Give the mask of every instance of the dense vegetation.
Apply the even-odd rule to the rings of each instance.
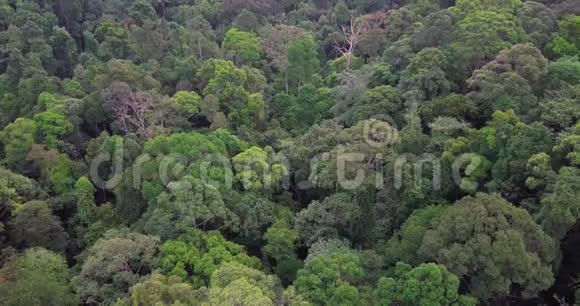
[[[574,305],[580,264],[580,6],[576,0],[337,0],[0,0],[0,305],[472,305]]]

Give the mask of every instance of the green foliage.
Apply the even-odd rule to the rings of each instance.
[[[571,244],[577,238],[580,149],[580,18],[574,1],[468,0],[446,1],[424,0],[395,1],[365,0],[312,1],[290,0],[139,0],[71,1],[0,0],[0,297],[1,305],[396,305],[469,305],[480,304],[573,303],[576,248]]]
[[[4,128],[0,133],[0,141],[3,145],[4,151],[4,163],[10,167],[15,167],[24,161],[33,144],[36,142],[36,133],[38,128],[34,120],[19,118]]]
[[[269,148],[264,149],[254,146],[235,156],[232,160],[234,169],[236,173],[235,177],[242,185],[244,189],[254,191],[276,189],[283,177],[287,175],[287,168],[282,164],[272,160],[273,150]]]
[[[179,112],[183,112],[189,115],[193,115],[197,113],[199,104],[201,99],[197,93],[193,92],[179,91],[171,98],[171,102],[173,107]]]
[[[356,255],[347,253],[337,253],[329,256],[316,256],[307,261],[303,269],[299,270],[294,285],[298,293],[304,297],[307,301],[315,305],[356,305],[360,300],[360,293],[355,283],[362,278],[364,273],[359,259]]]
[[[528,44],[519,44],[513,46],[509,49],[501,51],[494,60],[484,65],[481,69],[474,72],[471,78],[467,80],[470,87],[475,90],[468,95],[480,106],[484,113],[488,116],[497,110],[505,111],[512,108],[518,115],[531,114],[531,110],[538,100],[532,94],[534,91],[538,91],[548,72],[548,62],[543,56],[539,50]]]
[[[313,82],[313,76],[320,70],[316,44],[315,43],[311,35],[306,34],[297,40],[291,42],[288,48],[287,59],[288,63],[287,72],[287,77],[289,81],[300,89],[302,84]]]
[[[222,46],[225,52],[226,57],[234,61],[238,65],[248,65],[257,66],[261,60],[263,51],[262,50],[258,39],[253,33],[241,31],[234,27],[227,30]]]
[[[545,230],[557,239],[562,239],[577,221],[580,213],[580,209],[579,205],[580,193],[576,186],[580,181],[580,172],[577,168],[567,167],[562,167],[559,172],[551,192],[545,195],[541,202],[542,206],[538,216],[541,223]]]
[[[229,262],[224,264],[212,274],[209,301],[209,305],[274,305],[275,297],[276,282],[274,278],[260,271],[235,262]]]
[[[190,177],[186,177],[181,180],[169,183],[167,187],[170,190],[161,192],[157,197],[155,201],[151,203],[142,218],[144,231],[159,236],[163,239],[174,239],[183,234],[193,227],[196,228],[220,228],[233,226],[231,223],[232,216],[230,211],[225,205],[219,191],[215,186],[205,183],[201,180]]]
[[[14,216],[8,223],[10,229],[9,233],[11,237],[16,243],[21,244],[27,247],[42,247],[55,252],[64,253],[69,242],[69,237],[62,226],[60,221],[57,216],[53,215],[53,211],[47,202],[41,201],[30,201],[16,208],[13,212]]]
[[[88,224],[92,223],[94,220],[94,211],[96,207],[94,200],[94,194],[96,190],[93,185],[87,177],[80,177],[75,184],[75,190],[77,201],[77,211],[80,219],[83,223]]]
[[[514,206],[496,194],[485,194],[479,193],[472,197],[468,196],[450,206],[444,216],[426,232],[418,252],[425,258],[446,266],[449,271],[461,278],[469,276],[468,286],[472,295],[483,301],[511,294],[515,284],[525,288],[522,294],[527,297],[550,287],[554,279],[551,267],[555,259],[555,242],[536,224],[525,210]]]
[[[400,122],[401,119],[399,114],[403,108],[403,98],[400,91],[393,87],[388,85],[381,85],[368,90],[355,102],[343,116],[345,122],[349,125],[353,125],[362,120],[372,119],[376,116],[381,116],[388,115]]]
[[[385,256],[385,261],[388,266],[392,266],[398,262],[405,262],[414,265],[418,265],[425,260],[417,253],[417,249],[421,246],[425,234],[432,224],[436,224],[441,217],[446,213],[448,207],[442,206],[428,206],[421,209],[415,210],[412,215],[408,218],[402,226],[399,232],[389,239],[386,245]]]
[[[338,193],[325,198],[322,202],[316,201],[309,204],[307,208],[299,212],[296,217],[296,229],[308,246],[320,239],[325,238],[338,238],[345,237],[355,239],[361,230],[360,221],[362,214],[362,210],[359,203],[348,193]]]
[[[290,284],[295,280],[297,271],[302,268],[303,264],[296,254],[299,238],[297,231],[291,228],[288,220],[280,219],[267,230],[264,236],[266,243],[262,249],[264,253],[275,260],[276,264],[275,271],[277,275],[281,280],[283,285]]]
[[[506,12],[499,12],[482,7],[482,10],[475,10],[467,14],[462,20],[458,22],[454,41],[450,45],[451,51],[455,59],[454,63],[466,68],[481,66],[487,60],[493,58],[497,52],[523,40],[525,33],[519,25],[515,17]],[[469,3],[467,0],[463,3]]]
[[[225,200],[235,216],[236,223],[234,231],[238,233],[240,239],[247,245],[252,245],[252,242],[257,243],[261,242],[262,236],[270,224],[271,225],[274,221],[275,217],[274,215],[275,203],[266,198],[253,193],[236,194]]]
[[[553,151],[564,155],[570,164],[576,166],[580,166],[580,123],[577,123],[575,126],[571,127],[565,131],[560,134],[557,139],[556,144],[553,149]]]
[[[577,16],[568,15],[560,22],[559,27],[560,28],[559,35],[554,38],[546,47],[547,51],[553,55],[557,57],[578,55],[580,48],[580,18]]]
[[[500,188],[506,192],[510,192],[514,187],[525,183],[525,168],[529,158],[534,154],[551,151],[552,136],[549,130],[540,124],[536,123],[529,125],[519,122],[519,118],[511,110],[506,112],[494,112],[493,119],[487,126],[478,130],[473,129],[469,130],[467,137],[459,137],[446,143],[443,157],[452,162],[455,158],[460,158],[459,162],[465,167],[465,174],[461,179],[461,188],[472,193],[482,187],[479,183],[485,182],[491,173],[493,181],[493,187]]]
[[[304,132],[314,124],[331,117],[330,111],[335,101],[332,90],[325,87],[318,88],[309,84],[302,86],[299,92],[295,95],[280,94],[273,98],[276,100],[273,102],[277,116],[281,122],[282,126],[288,130],[298,133]]]
[[[40,134],[39,138],[41,143],[46,144],[49,148],[53,148],[58,149],[63,145],[62,137],[69,133],[73,130],[73,126],[71,122],[62,114],[49,111],[37,114],[33,117]]]
[[[472,100],[462,95],[456,94],[451,94],[447,96],[436,98],[421,105],[419,109],[422,118],[428,122],[433,122],[438,117],[451,117],[461,121],[467,121],[470,119],[478,117],[477,110],[478,112],[477,106],[472,101]]]
[[[0,167],[0,209],[15,209],[24,203],[34,199],[41,199],[45,196],[35,181],[21,175],[12,172],[4,168]]]
[[[577,57],[564,57],[566,58],[561,58],[554,62],[550,62],[548,68],[548,77],[552,87],[557,88],[562,85],[567,84],[572,85],[576,85],[580,83],[580,62]]]
[[[177,276],[171,276],[167,277],[158,273],[154,273],[141,282],[131,287],[130,304],[136,306],[141,305],[145,306],[164,305],[201,305],[202,297],[188,284],[184,282]]]
[[[403,72],[401,76],[400,86],[407,92],[407,98],[412,100],[419,101],[430,100],[438,96],[445,96],[449,91],[451,86],[446,77],[445,70],[447,67],[447,60],[443,52],[435,48],[425,48],[413,57],[409,65]]]
[[[129,288],[138,283],[157,266],[159,247],[159,241],[157,237],[148,236],[132,232],[125,228],[120,230],[109,230],[96,242],[89,248],[84,261],[79,263],[80,271],[72,280],[76,291],[79,295],[82,303],[102,303],[111,304],[119,298],[123,298],[127,296]]]
[[[2,305],[79,305],[79,298],[74,293],[70,284],[69,271],[66,261],[62,256],[42,248],[30,248],[22,255],[15,257],[0,270],[0,278],[2,278],[2,286],[0,286],[0,293],[3,297]]]
[[[283,221],[280,221],[269,227],[265,235],[267,243],[264,247],[265,253],[278,261],[295,256],[296,245],[299,237],[295,230],[289,227],[287,223]]]
[[[221,234],[215,231],[205,232],[195,229],[181,236],[176,240],[167,240],[161,247],[161,255],[160,268],[163,273],[167,275],[174,275],[182,278],[190,283],[196,288],[209,285],[212,274],[225,263],[232,262],[236,262],[252,268],[259,268],[260,264],[259,260],[246,254],[243,247],[237,244],[225,240]]]
[[[458,291],[460,283],[458,277],[449,272],[444,266],[432,263],[422,264],[414,269],[405,263],[399,262],[396,266],[393,277],[381,278],[375,292],[379,305],[454,305],[473,306],[477,305],[477,300],[471,297],[458,294]]]

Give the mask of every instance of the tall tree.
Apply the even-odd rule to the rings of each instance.
[[[288,47],[288,65],[286,75],[286,88],[288,92],[288,81],[299,89],[300,89],[302,84],[312,82],[314,76],[319,70],[319,61],[315,43],[311,35],[305,33],[302,37],[290,43]]]
[[[479,194],[474,197],[468,196],[452,205],[438,223],[426,232],[418,253],[428,259],[444,265],[466,283],[469,292],[481,300],[493,301],[493,299],[516,293],[512,291],[516,285],[523,289],[522,294],[526,296],[535,294],[550,287],[554,280],[552,268],[555,258],[555,243],[530,216],[523,208],[517,208],[496,194]]]
[[[77,210],[79,218],[83,223],[88,224],[92,223],[94,220],[94,211],[96,207],[94,200],[94,194],[96,190],[93,185],[87,177],[82,177],[77,180],[75,185],[75,189],[77,201]]]

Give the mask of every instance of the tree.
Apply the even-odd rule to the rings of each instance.
[[[550,287],[554,279],[552,269],[555,258],[555,242],[533,221],[528,212],[521,208],[517,208],[496,194],[477,193],[474,197],[468,196],[450,206],[444,216],[426,232],[418,253],[425,258],[446,266],[449,271],[458,276],[466,285],[471,294],[481,300],[490,300],[511,294],[514,286],[521,286],[523,296],[528,296]]]
[[[386,85],[381,85],[365,91],[362,97],[361,97],[341,116],[346,123],[351,126],[362,120],[372,119],[374,116],[381,115],[387,115],[393,117],[398,123],[402,119],[397,115],[403,111],[403,98],[401,92],[392,86]]]
[[[235,262],[224,263],[224,264],[212,274],[209,301],[209,305],[273,305],[276,298],[275,292],[277,285],[275,278],[260,271]]]
[[[94,200],[94,194],[96,190],[93,185],[88,178],[83,176],[77,180],[75,186],[75,190],[77,201],[77,210],[79,218],[83,223],[87,224],[91,224],[94,220],[94,211],[96,207]]]
[[[549,40],[551,35],[557,29],[557,20],[553,11],[542,3],[531,1],[532,2],[524,1],[517,11],[517,16],[524,30],[528,36],[528,40],[532,42],[537,48],[542,49]]]
[[[264,248],[265,253],[278,261],[295,256],[295,251],[299,237],[298,233],[287,225],[285,221],[280,221],[269,227],[265,235],[267,243]]]
[[[361,40],[361,34],[365,31],[367,26],[366,21],[362,18],[357,18],[351,17],[349,25],[341,27],[342,41],[344,42],[335,42],[335,48],[338,53],[346,60],[346,70],[349,71],[353,62],[355,55],[355,51],[357,46]]]
[[[415,210],[402,226],[400,230],[391,237],[386,244],[385,255],[385,262],[389,267],[399,262],[404,262],[413,265],[418,265],[425,260],[417,251],[421,245],[426,232],[430,229],[432,224],[436,224],[440,218],[444,215],[447,210],[447,206],[429,206]]]
[[[296,230],[292,229],[288,220],[280,219],[268,229],[264,236],[267,243],[264,245],[262,249],[264,253],[275,260],[276,262],[275,272],[281,280],[283,285],[291,284],[296,278],[296,273],[303,265],[302,261],[297,257],[296,252],[299,235]]]
[[[312,82],[314,75],[319,72],[319,61],[315,43],[311,35],[305,34],[298,39],[290,43],[288,47],[287,56],[288,65],[286,75],[287,82],[286,87],[288,92],[288,82],[293,85],[295,84],[299,91],[303,84]]]
[[[128,40],[131,50],[141,61],[145,62],[149,60],[156,60],[158,61],[162,60],[165,52],[172,47],[176,47],[174,43],[173,46],[171,39],[175,39],[175,33],[166,31],[167,29],[163,27],[164,23],[157,23],[147,20],[140,26],[132,26],[128,33]]]
[[[546,47],[547,51],[557,57],[578,55],[580,48],[580,39],[578,39],[578,32],[580,32],[580,18],[571,15],[566,17],[560,22],[559,27],[559,33]]]
[[[458,277],[449,272],[445,266],[432,263],[423,264],[414,268],[404,263],[398,262],[392,277],[384,277],[379,280],[375,294],[379,305],[391,305],[395,304],[400,305],[454,305],[473,306],[477,305],[477,300],[471,297],[459,294],[458,291],[460,283]]]
[[[438,48],[447,47],[451,40],[457,18],[451,11],[446,9],[433,12],[426,16],[423,22],[423,26],[418,28],[417,32],[414,36],[414,43],[416,47],[420,49],[429,47]]]
[[[289,48],[291,44],[306,35],[304,30],[298,27],[283,25],[277,25],[274,27],[267,27],[260,36],[262,37],[262,46],[270,62],[270,64],[276,71],[284,73],[287,93],[289,91],[288,76],[288,70],[287,70],[289,63],[288,59],[289,55]],[[295,54],[298,60],[303,59],[301,54]],[[315,59],[304,59],[309,62],[314,62]],[[295,49],[299,49],[303,46],[298,45]],[[304,42],[308,43],[308,39]],[[311,73],[308,77],[312,77]]]
[[[474,102],[466,96],[458,94],[451,94],[443,97],[439,97],[421,104],[419,110],[422,118],[428,122],[433,122],[438,117],[451,117],[461,121],[469,122],[478,117],[478,109]]]
[[[204,300],[199,291],[194,290],[192,286],[184,282],[178,276],[171,276],[167,277],[158,273],[153,273],[141,282],[130,288],[130,303],[126,304],[137,306],[141,305],[145,306],[164,305],[201,305],[202,301]]]
[[[304,132],[312,126],[312,124],[319,122],[324,119],[328,119],[332,116],[331,109],[335,101],[333,90],[325,87],[318,88],[310,84],[305,84],[296,95],[290,96],[283,94],[276,95],[274,103],[276,116],[282,116],[280,119],[282,126],[291,131],[298,133]]]
[[[576,166],[580,165],[580,123],[576,123],[576,125],[569,128],[558,135],[557,139],[556,144],[553,149],[554,152],[557,152],[565,156],[568,162],[572,165]]]
[[[226,58],[230,59],[235,62],[237,66],[243,65],[258,66],[259,63],[262,57],[262,50],[258,39],[253,33],[241,31],[234,27],[227,31],[222,46],[225,52]]]
[[[496,110],[503,110],[512,109],[518,114],[525,114],[530,111],[537,99],[532,95],[541,85],[548,72],[548,62],[538,49],[529,44],[519,44],[513,46],[509,49],[501,51],[494,60],[488,63],[479,70],[475,71],[470,79],[467,80],[468,84],[472,91],[468,96],[474,100],[487,115],[491,114]]]
[[[544,100],[540,101],[539,106],[541,110],[541,118],[545,125],[557,130],[569,128],[573,127],[574,123],[580,119],[580,105],[576,104],[575,95],[571,90],[565,90],[565,91],[547,95]]]
[[[67,154],[60,153],[55,149],[48,149],[42,145],[33,145],[30,152],[27,156],[27,160],[33,161],[34,164],[38,169],[40,173],[39,181],[46,189],[58,194],[70,193],[72,191],[77,178],[76,170],[78,170],[79,164],[72,161]]]
[[[94,36],[99,43],[97,55],[104,60],[107,60],[113,58],[128,58],[131,54],[128,38],[128,33],[122,26],[110,18],[104,18],[94,32]]]
[[[252,268],[259,268],[260,264],[259,260],[246,254],[243,247],[230,241],[225,240],[219,232],[214,231],[204,232],[196,228],[181,236],[176,240],[168,240],[161,247],[161,253],[160,270],[166,275],[174,275],[180,277],[185,280],[196,288],[209,285],[213,273],[225,263],[232,262],[236,262]]]
[[[49,148],[58,149],[63,146],[64,142],[60,139],[73,130],[73,125],[64,114],[49,111],[34,115],[34,120],[38,129],[40,136],[39,138],[41,143],[46,144]]]
[[[55,27],[50,38],[50,44],[56,60],[56,75],[57,75],[63,78],[67,77],[71,77],[75,66],[76,66],[78,54],[74,39],[71,36],[63,27]]]
[[[566,234],[576,223],[580,214],[579,199],[580,201],[580,193],[576,187],[578,182],[580,182],[580,170],[572,167],[562,167],[559,171],[554,184],[550,193],[546,194],[541,201],[541,208],[538,215],[540,222],[546,231],[558,240],[564,238]]]
[[[180,9],[175,18],[181,23],[187,25],[179,29],[179,40],[183,49],[186,54],[191,54],[194,59],[201,61],[213,58],[217,58],[221,53],[218,45],[215,40],[215,34],[210,23],[199,14],[193,13],[193,16],[185,16],[186,9]]]
[[[270,306],[275,305],[271,299],[264,295],[262,289],[252,284],[242,277],[241,279],[234,281],[224,288],[213,288],[210,291],[210,301],[208,305],[216,306],[221,305],[235,305],[248,306],[252,305],[263,306]]]
[[[3,298],[3,304],[10,305],[79,305],[79,298],[74,293],[70,284],[69,271],[66,261],[62,256],[42,248],[35,248],[26,249],[25,254],[17,256],[3,266],[0,272],[0,278],[2,278],[2,286],[0,286],[0,293]]]
[[[538,153],[551,151],[553,137],[550,131],[544,126],[537,122],[528,125],[521,122],[512,110],[504,112],[497,111],[493,114],[493,118],[487,126],[478,130],[474,129],[469,130],[466,137],[460,137],[447,141],[443,156],[450,161],[462,154],[467,153],[461,158],[465,158],[465,175],[462,179],[461,188],[475,193],[479,184],[491,175],[494,180],[486,187],[500,189],[507,197],[516,199],[521,196],[521,188],[525,185],[526,175],[525,168],[528,161],[531,156]]]
[[[149,233],[160,236],[163,240],[170,239],[174,239],[181,235],[186,233],[190,228],[216,229],[233,226],[231,219],[233,217],[230,211],[225,205],[218,188],[201,180],[190,177],[186,177],[182,179],[168,184],[168,191],[164,191],[157,196],[156,200],[150,201],[151,203],[142,218],[144,230]]]
[[[497,54],[497,52],[523,40],[525,34],[522,29],[518,24],[514,16],[508,13],[485,9],[483,10],[476,10],[467,14],[463,19],[459,21],[455,30],[455,38],[450,46],[453,56],[455,65],[461,65],[458,69],[464,70],[469,73],[474,70],[480,67],[488,60]]]
[[[255,191],[268,190],[277,188],[283,177],[288,174],[286,167],[282,164],[272,160],[273,150],[270,148],[263,149],[256,146],[250,148],[237,155],[232,159],[234,168],[236,173],[235,176],[245,189]]]
[[[5,127],[0,133],[0,141],[3,145],[5,157],[4,162],[10,167],[15,167],[21,164],[25,159],[33,144],[36,143],[36,138],[37,126],[34,120],[23,118],[18,118],[12,123]]]
[[[113,106],[112,109],[115,119],[114,125],[124,134],[135,133],[147,139],[153,137],[153,132],[151,131],[152,119],[158,104],[158,101],[152,96],[142,92],[133,93],[131,89],[126,84],[118,83],[114,86],[126,86],[125,90],[116,94],[116,102]]]
[[[294,282],[294,286],[297,292],[301,295],[309,302],[315,305],[356,305],[360,300],[360,294],[355,283],[363,277],[364,272],[360,264],[359,258],[355,255],[350,253],[337,253],[329,256],[316,256],[307,261],[303,269],[298,271],[297,279]]]
[[[421,101],[430,100],[438,96],[444,96],[450,91],[451,83],[447,80],[445,70],[447,66],[447,60],[443,52],[435,48],[425,48],[418,53],[411,59],[411,63],[403,72],[401,76],[400,86],[406,93],[407,98],[416,101]]]
[[[580,62],[578,57],[565,57],[549,63],[548,70],[548,76],[549,84],[551,88],[559,88],[562,86],[567,84],[572,85],[576,85],[580,83]]]
[[[118,299],[127,296],[129,288],[137,284],[157,266],[159,249],[159,238],[131,232],[125,228],[119,230],[115,229],[107,231],[98,241],[87,250],[86,259],[80,263],[80,273],[71,280],[83,304],[102,303],[111,304]]]
[[[148,1],[138,0],[133,3],[133,5],[129,8],[128,15],[138,22],[139,24],[143,24],[147,20],[154,20],[156,17],[156,13],[154,9]]]
[[[256,69],[238,68],[230,61],[218,60],[213,59],[205,62],[198,74],[201,79],[208,83],[202,92],[206,96],[213,95],[220,101],[220,110],[225,114],[227,114],[230,120],[237,125],[244,125],[251,126],[256,122],[262,122],[264,119],[264,102],[262,93],[254,92],[256,85],[263,82],[258,80],[265,80]]]
[[[36,199],[43,199],[47,195],[43,192],[35,181],[19,174],[14,173],[0,166],[0,216],[19,207],[24,203]]]
[[[411,10],[405,7],[391,10],[387,16],[385,22],[385,29],[387,29],[387,41],[394,42],[401,39],[406,34],[410,34],[414,32],[416,25],[417,19],[417,15]]]
[[[345,193],[338,193],[325,198],[322,202],[316,201],[309,204],[307,208],[299,212],[296,217],[296,229],[307,245],[311,245],[318,240],[324,238],[350,238],[354,240],[360,233],[361,229],[359,226],[362,215],[362,210],[352,195]]]
[[[236,18],[233,23],[234,26],[240,30],[248,32],[256,32],[260,25],[260,23],[258,19],[254,13],[253,12],[249,10],[244,8]]]
[[[180,112],[184,112],[190,116],[196,114],[198,111],[198,106],[201,99],[197,93],[193,92],[182,91],[178,91],[170,100],[175,109]]]
[[[47,202],[41,201],[30,201],[16,208],[13,212],[13,216],[8,223],[10,235],[14,242],[25,247],[42,247],[60,253],[64,253],[69,243],[69,237],[63,228],[58,218],[54,215],[52,210]]]
[[[235,230],[245,245],[250,245],[255,244],[259,245],[267,228],[274,222],[275,217],[274,215],[275,203],[266,198],[250,192],[239,194],[236,192],[232,192],[231,198],[225,200],[227,205],[235,216],[236,222]]]

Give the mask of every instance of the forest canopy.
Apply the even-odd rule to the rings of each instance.
[[[107,305],[122,306],[387,305],[574,305],[580,302],[580,37],[580,5],[577,0],[389,0],[0,0],[0,305]]]

